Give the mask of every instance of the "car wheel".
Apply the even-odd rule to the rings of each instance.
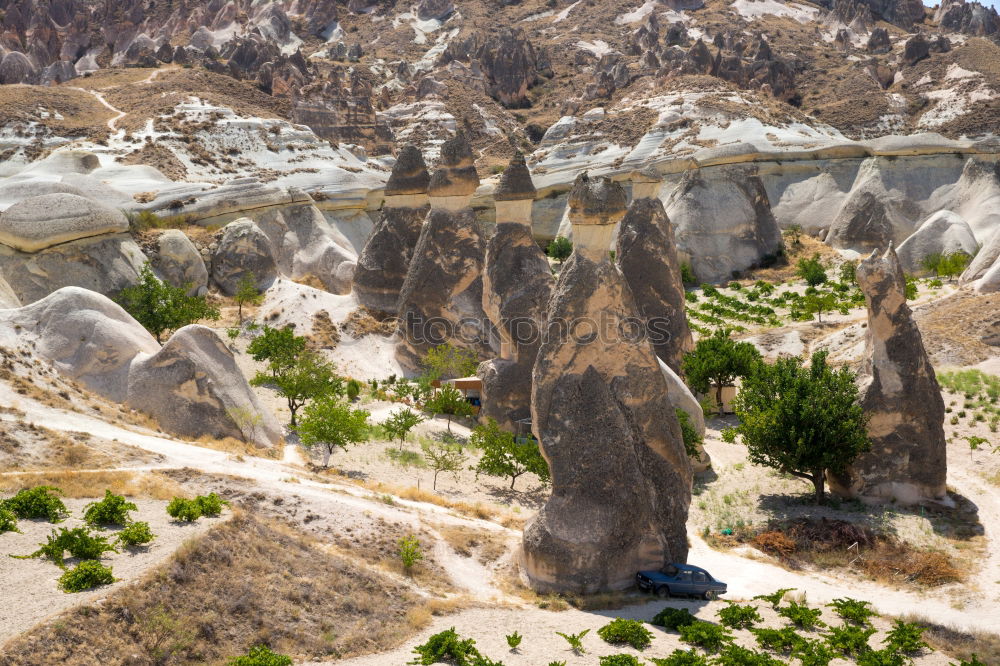
[[[718,593],[714,590],[708,590],[703,594],[704,599],[710,601],[718,598]]]
[[[670,598],[670,591],[668,586],[664,585],[659,587],[656,591],[657,595],[661,598]]]

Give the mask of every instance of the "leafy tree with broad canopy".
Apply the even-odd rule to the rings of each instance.
[[[798,261],[796,273],[810,286],[814,287],[827,282],[827,275],[824,267],[820,259],[820,255],[817,253],[809,258],[803,258]]]
[[[729,336],[729,330],[718,329],[712,336],[704,338],[698,341],[694,350],[685,355],[682,364],[684,373],[691,387],[705,395],[713,385],[716,390],[716,401],[721,411],[722,404],[722,388],[733,384],[736,378],[745,376],[760,359],[760,354],[751,343],[734,341]]]
[[[571,240],[564,236],[558,236],[550,242],[546,249],[546,254],[550,257],[558,261],[560,265],[571,256],[573,249],[573,244]]]
[[[264,326],[261,334],[251,341],[247,348],[247,352],[256,361],[266,361],[272,377],[276,378],[293,365],[298,357],[306,350],[307,341],[304,336],[296,336],[291,325],[280,329]]]
[[[393,412],[380,424],[388,436],[392,439],[398,439],[400,444],[400,449],[405,438],[412,428],[426,420],[420,415],[407,407]]]
[[[484,452],[475,469],[477,473],[512,479],[510,486],[512,490],[518,477],[528,472],[536,474],[542,482],[548,482],[550,474],[548,465],[541,453],[537,442],[533,437],[519,443],[512,433],[502,430],[494,419],[490,418],[487,422],[474,428],[470,438],[470,445]]]
[[[217,320],[220,316],[219,310],[208,304],[204,297],[187,295],[190,284],[180,287],[175,287],[156,278],[147,262],[140,272],[138,282],[121,290],[116,302],[144,327],[160,342],[164,331],[174,331],[203,319]]]
[[[447,378],[467,377],[475,373],[479,362],[474,352],[448,344],[442,344],[429,349],[422,362],[424,373],[423,377],[431,381]]]
[[[798,358],[781,358],[773,364],[758,362],[751,373],[744,377],[741,390],[733,403],[740,425],[723,431],[724,438],[731,443],[739,435],[748,450],[749,461],[807,480],[813,484],[816,504],[825,503],[825,474],[842,473],[862,453],[871,448],[866,429],[867,419],[858,401],[859,395],[854,373],[845,367],[834,369],[827,364],[827,351],[813,353],[810,366],[804,367]]]
[[[271,374],[260,372],[251,380],[251,384],[257,386],[273,385],[281,396],[285,398],[291,415],[290,422],[291,427],[296,428],[297,411],[309,401],[331,395],[338,396],[344,393],[344,384],[341,378],[335,374],[334,367],[315,352],[307,350],[297,355],[291,365],[282,365],[276,369],[272,363]]]
[[[339,396],[327,394],[313,402],[305,408],[301,421],[295,429],[303,445],[309,448],[316,446],[322,447],[323,459],[323,466],[327,467],[332,454],[338,447],[346,449],[349,444],[356,444],[367,440],[369,431],[368,417],[369,411],[352,408],[350,404],[342,401]]]
[[[453,418],[472,416],[472,407],[460,391],[450,384],[445,384],[423,403],[423,409],[433,415],[442,414],[447,416],[447,431],[451,433],[450,426]]]

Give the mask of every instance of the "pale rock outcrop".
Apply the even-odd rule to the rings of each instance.
[[[869,419],[867,430],[872,443],[870,451],[859,456],[845,474],[830,479],[832,492],[845,496],[909,503],[942,498],[946,492],[947,471],[946,446],[943,425],[945,410],[936,376],[905,298],[904,271],[891,244],[884,254],[875,251],[858,265],[856,274],[858,283],[865,295],[868,311],[868,318],[863,365],[859,376],[861,405]]]
[[[684,314],[685,295],[672,225],[660,200],[657,195],[662,179],[659,173],[650,168],[632,175],[633,199],[619,227],[616,248],[617,263],[633,294],[641,317],[645,319],[647,332],[656,354],[676,372],[680,371],[683,354],[693,348],[693,340]]]
[[[360,304],[372,309],[395,314],[401,290],[425,219],[429,210],[427,191],[430,178],[421,152],[412,144],[401,149],[385,188],[385,200],[381,214],[358,258],[353,281],[353,290]]]
[[[202,258],[197,249],[191,241],[181,230],[170,229],[161,233],[156,240],[156,255],[151,258],[151,266],[161,279],[177,287],[189,285],[188,295],[203,295],[207,291],[208,279],[208,271]]]
[[[273,283],[277,276],[277,267],[269,239],[265,233],[249,218],[242,218],[229,223],[222,231],[222,236],[212,258],[211,276],[213,281],[226,294],[231,296],[236,293],[240,280],[252,272],[258,289],[264,291]]]
[[[717,282],[731,279],[734,273],[770,263],[778,258],[782,250],[781,232],[773,215],[767,193],[755,170],[744,166],[689,170],[664,202],[667,215],[675,228],[678,253],[681,260],[689,259],[693,272],[700,282]]]
[[[662,359],[658,359],[667,386],[668,398],[673,408],[683,410],[688,416],[690,422],[700,437],[704,438],[706,427],[703,409],[693,393],[676,372],[671,369]],[[711,467],[711,458],[701,443],[698,447],[698,456],[688,457],[693,473],[700,473]]]
[[[925,272],[921,264],[923,259],[933,254],[948,255],[956,253],[962,253],[972,257],[978,249],[978,244],[972,231],[967,222],[958,215],[950,211],[942,210],[931,216],[910,236],[900,245],[897,254],[904,271],[908,273],[918,273]]]
[[[638,311],[627,282],[608,255],[611,232],[626,211],[626,197],[622,187],[606,179],[592,181],[583,173],[576,181],[568,201],[574,226],[574,253],[562,269],[546,314],[549,322],[576,322],[572,331],[548,337],[540,349],[533,375],[532,410],[533,428],[552,473],[552,494],[545,505],[525,529],[522,546],[523,569],[531,586],[541,590],[587,593],[629,587],[637,570],[662,567],[667,562],[684,562],[687,556],[686,521],[691,493],[691,471],[660,364],[647,340],[629,333]]]
[[[519,420],[530,418],[531,383],[532,371],[541,342],[545,313],[554,283],[548,260],[533,237],[531,227],[532,203],[536,192],[523,156],[518,152],[511,160],[494,192],[497,220],[496,230],[487,243],[483,279],[483,308],[498,332],[500,343],[500,357],[481,363],[478,373],[483,380],[481,419],[493,418],[506,430],[517,432]]]
[[[175,332],[161,349],[150,355],[142,354],[134,360],[128,379],[126,403],[153,416],[164,429],[183,436],[198,437],[207,434],[217,438],[230,437],[250,440],[258,447],[269,447],[277,444],[281,437],[280,428],[271,414],[261,406],[225,344],[210,328],[191,324]],[[245,425],[242,430],[233,419],[242,420],[242,414],[258,416],[260,420],[253,429]]]
[[[865,191],[856,195],[852,194],[837,214],[830,226],[825,241],[830,246],[840,249],[849,249],[861,252],[887,246],[897,235],[896,228],[902,224],[902,219],[894,224],[889,211],[877,194],[869,191]]]
[[[22,199],[0,214],[0,243],[24,252],[36,252],[58,244],[89,237],[128,231],[128,221],[121,212],[103,205],[95,201],[75,194],[54,192]]]
[[[397,309],[403,340],[397,348],[397,360],[410,371],[416,371],[427,349],[447,342],[472,351],[481,357],[492,357],[495,332],[483,310],[482,303],[485,237],[470,206],[471,198],[479,184],[471,150],[464,134],[460,133],[442,144],[440,163],[431,178],[428,191],[431,209],[423,226],[401,291]]]

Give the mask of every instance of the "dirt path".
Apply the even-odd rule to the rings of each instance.
[[[115,107],[106,100],[103,93],[107,88],[99,90],[92,90],[79,87],[70,87],[71,89],[81,91],[91,95],[102,105],[117,115],[108,120],[106,124],[109,130],[113,132],[117,132],[117,122],[127,115],[127,112],[122,111]],[[154,70],[150,75],[136,84],[140,85],[149,84],[161,74],[168,71],[179,69],[175,64]]]

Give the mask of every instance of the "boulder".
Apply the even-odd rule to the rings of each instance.
[[[963,284],[977,281],[984,277],[994,266],[998,265],[998,258],[1000,258],[1000,226],[989,237],[967,267],[960,277],[959,282]]]
[[[232,437],[246,440],[261,448],[277,445],[281,438],[281,430],[270,413],[262,407],[226,345],[211,329],[198,325],[191,325],[178,330],[156,353],[139,355],[133,362],[128,379],[126,403],[151,415],[164,430],[186,437],[211,436],[217,438]],[[248,425],[247,418],[258,420],[254,426]]]
[[[533,238],[531,226],[532,203],[536,192],[523,156],[517,152],[505,170],[494,193],[497,226],[494,235],[487,241],[483,279],[483,309],[498,332],[500,344],[500,357],[483,363],[478,370],[483,382],[481,419],[494,418],[505,430],[518,432],[518,421],[530,418],[531,375],[541,341],[545,313],[554,282],[547,258]]]
[[[855,195],[850,196],[832,222],[827,234],[825,242],[832,247],[840,249],[849,249],[857,251],[866,251],[886,246],[895,239],[895,230],[885,206],[874,192],[865,191]]]
[[[523,531],[522,567],[532,587],[543,591],[589,593],[632,586],[636,571],[686,561],[688,548],[685,526],[691,494],[691,469],[658,359],[643,336],[630,334],[638,311],[627,282],[608,256],[611,232],[626,210],[626,197],[622,187],[607,180],[592,181],[582,173],[568,198],[575,242],[574,254],[561,270],[546,316],[550,322],[575,322],[573,329],[545,338],[533,372],[532,426],[551,470],[552,496]]]
[[[22,199],[0,214],[0,243],[24,252],[35,252],[70,241],[102,235],[128,231],[128,221],[121,212],[84,197],[64,192],[55,192]]]
[[[207,291],[208,279],[208,271],[200,254],[189,238],[181,230],[171,229],[163,232],[156,239],[156,254],[151,260],[152,267],[162,279],[178,288],[189,284],[188,295],[202,295]]]
[[[936,376],[905,298],[905,282],[903,268],[891,244],[883,255],[877,250],[859,264],[856,273],[858,283],[865,295],[868,312],[864,359],[859,377],[861,405],[869,419],[867,430],[872,443],[870,451],[859,456],[845,473],[830,478],[831,491],[846,497],[860,497],[907,504],[944,497],[946,493],[947,469],[946,444],[943,426],[945,410]]]
[[[930,45],[922,33],[918,33],[906,41],[902,58],[904,63],[911,66],[923,59],[929,57]]]
[[[978,249],[978,244],[972,231],[967,222],[958,215],[945,209],[932,215],[909,237],[901,244],[897,252],[899,260],[905,272],[914,274],[925,272],[921,264],[924,259],[933,254],[948,255],[956,253],[963,253],[971,257],[975,255]]]
[[[633,200],[619,227],[616,249],[617,263],[634,296],[640,315],[646,322],[647,334],[657,355],[676,372],[680,372],[682,355],[693,348],[693,340],[685,316],[685,295],[672,225],[657,194],[661,183],[661,176],[652,169],[633,174]]]
[[[442,20],[448,17],[455,10],[453,0],[420,0],[416,9],[418,18],[422,21],[437,20]]]
[[[737,273],[751,268],[769,265],[779,257],[783,248],[780,230],[772,212],[766,191],[755,169],[743,165],[708,169],[694,169],[687,172],[665,201],[665,210],[675,230],[679,258],[689,260],[697,280],[704,282],[728,281]]]
[[[381,214],[358,257],[352,288],[360,304],[375,310],[395,314],[400,294],[421,229],[429,210],[427,191],[430,178],[421,153],[414,145],[407,145],[400,151],[385,189],[385,200]]]
[[[892,49],[889,33],[885,28],[877,27],[872,30],[866,46],[867,51],[872,54],[882,54],[889,53]]]
[[[484,75],[489,95],[507,108],[519,108],[529,106],[528,90],[538,78],[539,58],[531,41],[520,29],[504,28],[489,37],[476,54]]]
[[[231,296],[235,294],[240,280],[251,272],[254,276],[258,290],[265,291],[277,277],[277,267],[269,238],[253,221],[247,218],[242,218],[228,224],[222,231],[222,235],[212,259],[211,273],[213,282],[227,295]]]

